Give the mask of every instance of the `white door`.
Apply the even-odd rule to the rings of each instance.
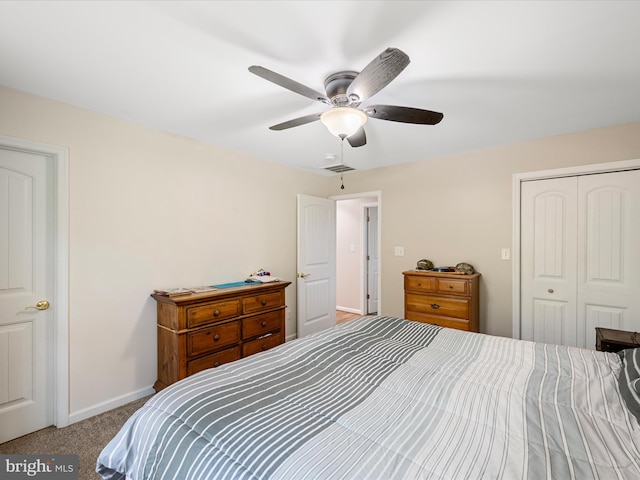
[[[335,326],[336,316],[335,308],[336,304],[336,204],[334,200],[299,194],[297,200],[297,334],[298,338]]]
[[[522,182],[521,223],[521,338],[536,341],[590,348],[595,347],[595,326],[634,331],[640,330],[640,255],[638,247],[640,240],[640,170]]]
[[[640,331],[640,170],[581,176],[578,185],[578,229],[579,233],[578,257],[586,261],[578,263],[578,273],[577,306],[579,318],[584,319],[579,325],[585,328],[584,336],[587,348],[595,347],[595,326],[630,331]]]
[[[0,148],[0,443],[53,424],[53,336],[52,313],[45,302],[51,299],[52,283],[50,276],[52,249],[51,227],[52,223],[52,176],[48,169],[50,165],[45,155]]]
[[[577,247],[577,177],[568,177],[547,180],[524,182],[522,186],[521,219],[521,273],[522,277],[521,326],[521,338],[539,342],[568,345],[577,345],[576,317]]]
[[[367,224],[366,229],[367,243],[366,264],[366,286],[367,290],[366,297],[366,314],[373,314],[378,312],[378,276],[379,270],[378,247],[378,206],[374,207],[367,207],[366,212],[366,220]]]

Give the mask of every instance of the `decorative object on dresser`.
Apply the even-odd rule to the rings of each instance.
[[[632,348],[636,348],[640,347],[640,333],[613,329],[601,328],[599,327],[594,329],[596,330],[596,350],[607,352],[618,352],[625,349]]]
[[[171,297],[155,293],[151,295],[157,302],[158,379],[154,385],[155,390],[159,391],[171,384],[207,368],[215,367],[274,347],[285,342],[285,289],[291,282],[277,281],[275,282],[247,284],[208,292]]]
[[[404,278],[404,301],[405,308],[404,315],[406,319],[474,332],[479,332],[479,273],[469,274],[411,270],[403,272]]]
[[[435,267],[434,266],[433,262],[427,259],[422,259],[417,262],[416,270],[422,270],[424,271],[431,270]]]

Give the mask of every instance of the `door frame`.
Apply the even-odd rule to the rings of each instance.
[[[376,202],[366,203],[367,206],[378,206],[378,226],[377,230],[378,242],[378,259],[379,257],[377,289],[378,287],[378,315],[381,315],[382,309],[382,299],[381,290],[382,276],[381,243],[382,207],[382,191],[373,191],[369,192],[363,192],[359,193],[330,196],[329,198],[336,201],[372,197],[376,198]],[[361,306],[361,311],[366,311],[366,304],[361,303],[365,301],[365,294],[366,288],[362,284],[360,296]],[[366,281],[365,275],[366,275],[365,268],[361,261],[360,271],[361,281]],[[365,250],[361,244],[361,251]]]
[[[0,146],[9,149],[45,155],[52,166],[51,171],[54,177],[52,183],[54,191],[53,222],[52,231],[54,242],[52,265],[54,270],[53,301],[54,307],[53,312],[53,357],[54,361],[53,372],[54,377],[53,386],[53,423],[59,428],[67,426],[69,422],[69,149],[65,147],[37,142],[4,135],[0,135]]]
[[[640,159],[627,160],[577,166],[513,174],[512,179],[512,196],[513,202],[512,209],[512,242],[513,248],[512,263],[512,338],[521,339],[521,321],[520,317],[521,307],[520,301],[521,297],[521,240],[520,236],[521,224],[521,184],[527,181],[540,180],[563,177],[616,172],[640,169]]]

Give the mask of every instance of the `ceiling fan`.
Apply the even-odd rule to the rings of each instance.
[[[372,105],[358,108],[362,102],[373,96],[387,85],[402,72],[410,62],[408,55],[396,48],[387,48],[367,65],[360,73],[353,71],[341,71],[333,74],[326,78],[324,83],[326,94],[324,94],[261,66],[254,65],[249,67],[249,71],[269,81],[313,100],[321,102],[332,107],[324,112],[307,115],[268,127],[272,130],[282,130],[321,120],[330,132],[343,140],[346,138],[352,147],[358,147],[366,144],[366,137],[363,125],[366,123],[368,117],[384,120],[415,124],[435,125],[443,119],[443,113],[409,107],[382,105]]]

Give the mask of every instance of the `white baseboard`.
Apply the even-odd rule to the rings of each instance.
[[[69,414],[69,425],[80,421],[119,407],[147,396],[154,394],[155,392],[152,386],[124,395],[85,409]]]
[[[285,337],[285,342],[288,342],[296,339],[297,338],[297,334],[293,334]]]
[[[337,310],[350,313],[359,314],[361,315],[362,313],[360,309],[356,309],[347,307],[336,306],[336,310]]]

